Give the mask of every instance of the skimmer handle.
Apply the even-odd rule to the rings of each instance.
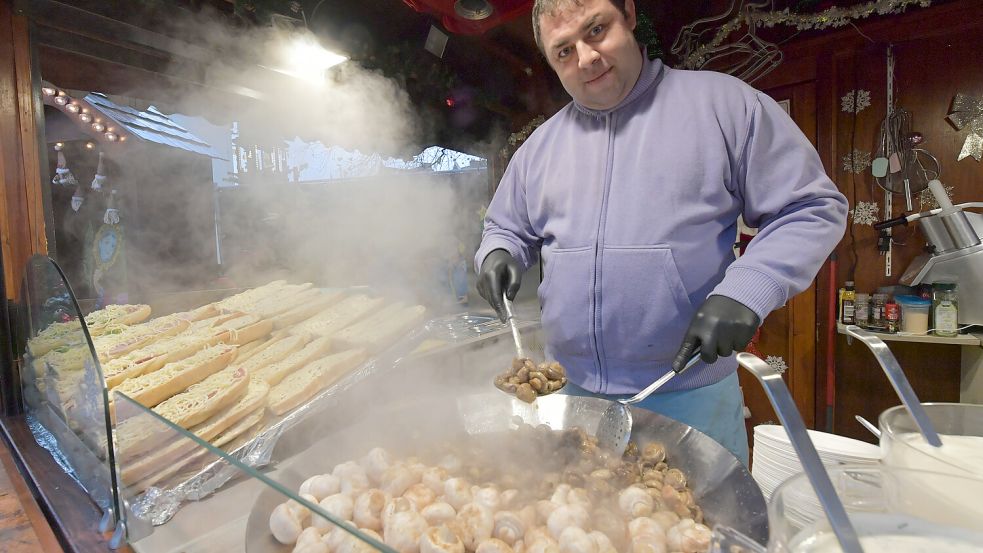
[[[927,414],[896,359],[884,341],[875,335],[862,329],[855,325],[850,325],[845,328],[848,335],[861,341],[871,350],[906,409],[914,420],[926,442],[935,447],[941,447],[942,443]]]
[[[642,401],[678,374],[681,374],[693,366],[699,361],[701,350],[698,348],[684,366],[684,367],[677,372],[671,370],[651,384],[629,399],[618,400],[621,404],[630,405]]]
[[[507,318],[507,323],[509,324],[514,341],[517,357],[521,359],[527,358],[523,349],[519,332],[515,320],[512,302],[504,292],[503,294],[503,300]]]
[[[765,391],[778,417],[788,434],[791,443],[814,490],[844,553],[863,553],[856,531],[851,523],[815,448],[809,436],[804,423],[791,395],[780,374],[770,365],[754,355],[743,352],[737,355],[737,361],[758,379]]]

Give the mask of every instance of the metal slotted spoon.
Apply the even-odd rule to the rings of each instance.
[[[700,358],[700,350],[698,349],[678,372],[671,370],[634,396],[626,399],[618,399],[614,402],[603,412],[595,434],[599,447],[614,454],[616,458],[620,458],[624,453],[629,443],[632,430],[633,420],[629,406],[645,399],[674,377],[692,367]]]

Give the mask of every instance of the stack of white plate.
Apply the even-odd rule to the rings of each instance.
[[[801,464],[783,427],[779,425],[759,425],[754,428],[754,442],[752,462],[752,475],[761,488],[765,497],[769,499],[776,488],[787,479],[802,471]],[[881,455],[879,447],[865,442],[819,431],[809,430],[809,435],[824,466],[831,467],[847,464],[854,465],[878,465]],[[802,498],[804,511],[812,512],[819,507],[814,496],[810,498]]]

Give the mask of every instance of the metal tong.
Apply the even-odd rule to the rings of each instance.
[[[884,341],[875,335],[862,329],[855,325],[850,325],[845,328],[848,336],[853,337],[861,341],[871,350],[906,409],[913,419],[927,443],[935,447],[941,447],[942,443],[940,438],[922,405],[893,354]]]
[[[767,363],[752,354],[742,352],[737,355],[737,362],[757,378],[762,385],[780,421],[788,434],[791,443],[814,490],[844,553],[864,553],[857,534],[809,436],[805,425],[790,393],[780,373]]]

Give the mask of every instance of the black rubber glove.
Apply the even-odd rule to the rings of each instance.
[[[506,322],[506,313],[502,297],[504,292],[510,300],[514,300],[521,283],[522,270],[519,264],[507,250],[497,249],[489,253],[483,261],[477,279],[477,289],[479,293],[495,310],[502,322]]]
[[[725,296],[714,295],[707,298],[694,315],[680,347],[673,361],[672,369],[679,372],[699,346],[701,359],[706,363],[714,363],[719,356],[727,356],[736,351],[743,351],[760,325],[759,317],[749,308],[737,301]]]

